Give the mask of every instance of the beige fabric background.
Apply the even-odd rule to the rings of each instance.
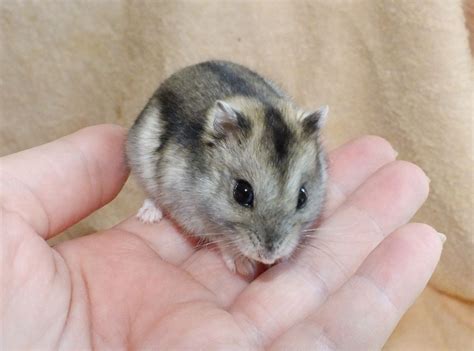
[[[414,161],[423,167],[432,180],[430,197],[416,219],[431,224],[448,237],[441,263],[429,287],[402,321],[387,345],[387,350],[465,350],[474,347],[474,297],[472,208],[473,196],[473,154],[472,133],[473,111],[473,67],[462,4],[457,0],[351,1],[133,1],[126,0],[54,1],[47,0],[31,2],[2,0],[0,4],[1,155],[43,143],[86,126],[106,122],[129,126],[160,81],[180,67],[210,58],[230,59],[247,65],[279,82],[304,107],[311,108],[328,103],[332,110],[326,133],[329,145],[335,146],[351,138],[365,134],[378,134],[388,139],[400,153],[400,158]],[[131,214],[138,208],[143,195],[131,180],[114,202],[68,231],[65,235],[71,237],[106,227]],[[466,13],[473,13],[473,7],[466,4]]]

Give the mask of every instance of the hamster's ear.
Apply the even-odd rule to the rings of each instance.
[[[221,100],[217,100],[215,104],[212,117],[213,118],[212,125],[215,132],[219,134],[226,134],[234,132],[240,129],[245,128],[247,123],[239,112],[230,104]]]
[[[303,128],[306,134],[312,134],[316,132],[321,129],[325,125],[329,111],[329,107],[326,105],[321,107],[317,110],[303,115],[302,120]]]

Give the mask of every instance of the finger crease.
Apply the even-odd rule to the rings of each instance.
[[[326,300],[330,293],[329,287],[327,283],[318,272],[315,268],[313,264],[305,264],[300,261],[294,266],[297,271],[295,275],[300,277],[307,282],[311,286],[317,285],[316,292],[314,292],[322,297],[322,301]],[[311,276],[308,279],[302,278],[307,275]]]
[[[347,193],[341,189],[341,188],[338,184],[334,182],[330,182],[329,185],[331,191],[335,191],[342,201],[340,202],[342,203],[346,201],[347,199]]]
[[[358,273],[354,274],[354,278],[358,278],[364,282],[370,287],[374,288],[387,303],[390,307],[390,308],[394,310],[398,317],[399,316],[403,314],[394,302],[387,293],[385,289],[384,289],[372,279],[362,274]]]
[[[364,209],[357,206],[358,205],[351,204],[348,206],[358,211],[362,214],[366,216],[370,223],[375,229],[375,234],[377,235],[382,239],[386,238],[385,237],[384,232],[382,228],[376,219],[369,213]]]
[[[7,203],[3,202],[2,207],[10,212],[16,213],[18,215],[36,231],[41,237],[46,238],[49,236],[51,228],[51,219],[49,214],[42,200],[29,185],[23,182],[14,176],[3,171],[4,176],[8,176],[7,181],[10,180],[17,183],[19,185],[27,192],[28,192],[39,205],[38,206],[43,214],[44,215],[40,216],[46,220],[46,229],[42,231],[42,228],[38,228],[32,223],[30,223],[31,218],[26,218],[21,211],[14,208],[7,208]]]
[[[327,329],[323,327],[316,341],[320,344],[324,345],[324,350],[327,351],[332,351],[339,350],[342,348],[338,347],[338,343],[330,336],[329,335]]]
[[[147,246],[151,251],[155,253],[158,258],[166,262],[167,262],[160,254],[158,250],[155,248],[146,240],[139,235],[131,231],[118,227],[114,227],[113,229],[120,232],[124,234],[131,235],[137,238]]]

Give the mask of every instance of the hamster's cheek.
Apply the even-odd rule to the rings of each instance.
[[[249,236],[249,235],[236,231],[232,236],[232,241],[238,249],[242,254],[248,257],[253,257],[256,255],[257,249],[254,244],[251,240]]]
[[[279,250],[278,255],[282,258],[287,258],[291,256],[298,246],[300,244],[302,236],[299,231],[288,235],[282,243]]]

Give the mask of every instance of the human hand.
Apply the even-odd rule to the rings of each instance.
[[[166,220],[154,225],[144,225],[132,217],[110,229],[65,242],[51,248],[46,241],[113,199],[120,190],[128,175],[122,159],[124,131],[116,126],[98,126],[88,128],[48,144],[3,158],[1,162],[2,206],[1,246],[2,252],[2,348],[7,349],[164,349],[282,350],[337,349],[366,350],[381,348],[401,317],[424,287],[437,264],[442,247],[442,236],[425,224],[406,224],[425,200],[428,193],[428,179],[418,167],[409,163],[395,160],[395,153],[387,142],[377,137],[365,137],[346,144],[330,154],[330,180],[327,211],[319,228],[312,233],[310,242],[289,261],[274,266],[251,282],[228,271],[218,253],[206,247],[197,249]]]

